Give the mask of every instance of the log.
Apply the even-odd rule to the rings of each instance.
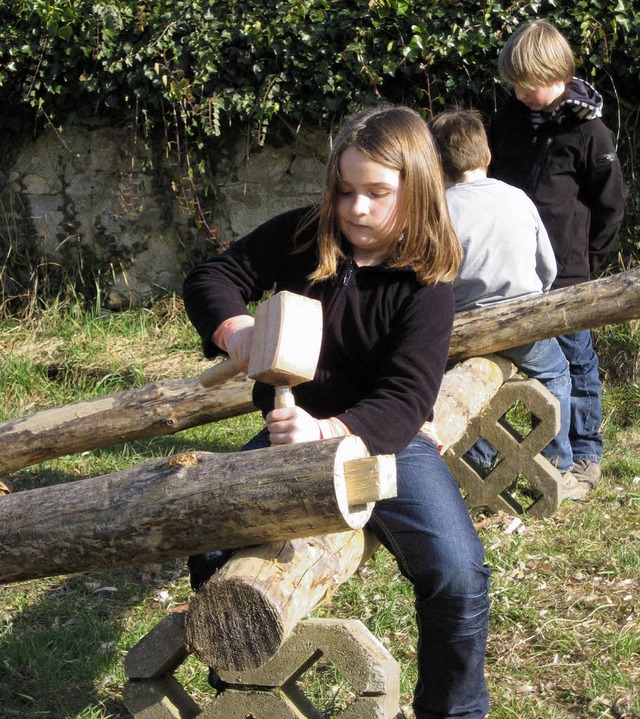
[[[213,389],[201,388],[197,378],[152,383],[137,389],[47,410],[0,423],[0,476],[48,459],[115,444],[174,433],[184,429],[255,410],[251,401],[252,380],[235,379]],[[640,317],[640,268],[538,296],[459,313],[455,319],[449,357],[451,364],[470,357],[486,355],[543,338]]]
[[[192,599],[186,616],[186,637],[190,651],[209,666],[226,671],[243,671],[256,668],[273,656],[301,619],[307,615],[326,597],[334,593],[374,552],[379,544],[368,531],[357,530],[273,543],[264,546],[239,550],[220,571],[216,573]],[[481,413],[506,380],[515,374],[515,367],[502,357],[468,359],[446,373],[435,410],[435,418],[439,433],[446,450],[463,436],[470,419]]]
[[[255,411],[251,398],[253,382],[244,378],[236,378],[213,390],[202,387],[197,377],[155,382],[135,389],[42,411],[16,419],[0,423],[0,475],[53,458],[139,439],[166,435],[214,421]]]
[[[192,599],[187,615],[186,630],[186,646],[202,661],[209,666],[221,669],[242,671],[260,666],[275,654],[297,623],[309,613],[309,608],[319,604],[331,591],[349,578],[362,561],[374,552],[373,536],[368,532],[354,531],[337,533],[311,538],[272,543],[239,552]]]
[[[460,363],[445,373],[434,409],[434,421],[445,452],[462,438],[470,421],[481,414],[505,382],[515,376],[517,370],[510,360],[498,355],[492,355],[487,357],[474,357]]]
[[[383,456],[373,463],[359,437],[351,436],[242,452],[217,454],[205,452],[187,453],[104,476],[7,495],[0,502],[0,583],[139,563],[156,562],[208,550],[253,545],[329,532],[361,528],[367,522],[377,498],[395,495],[395,457]],[[368,478],[371,491],[366,492]]]
[[[0,423],[0,475],[46,460],[74,453],[157,436],[163,436],[214,421],[255,411],[251,398],[253,381],[242,378],[234,378],[213,391],[202,386],[197,378],[159,381],[135,389],[42,411],[16,419]]]
[[[607,277],[520,300],[513,300],[479,309],[457,313],[455,319],[448,361],[453,362],[472,356],[482,356],[543,339],[609,324],[626,322],[640,317],[640,267]]]

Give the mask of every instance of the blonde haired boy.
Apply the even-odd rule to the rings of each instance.
[[[627,192],[611,131],[602,122],[603,98],[591,85],[575,76],[574,57],[568,42],[548,20],[537,20],[519,27],[503,46],[498,63],[499,75],[513,90],[512,98],[492,117],[489,137],[492,156],[490,175],[524,190],[536,205],[550,238],[559,269],[552,288],[567,287],[587,280],[606,265],[622,221]],[[603,449],[600,428],[602,413],[598,362],[589,329],[557,338],[569,363],[572,381],[570,438],[573,454],[573,475],[592,487],[598,480]]]

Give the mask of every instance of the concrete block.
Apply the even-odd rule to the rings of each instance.
[[[221,678],[235,687],[247,686],[280,687],[285,694],[290,694],[290,689],[301,676],[316,663],[331,664],[342,676],[346,682],[357,695],[356,699],[337,716],[341,719],[389,719],[397,714],[399,703],[399,687],[400,673],[398,664],[388,651],[359,620],[319,619],[308,619],[299,622],[291,636],[284,642],[278,653],[259,668],[241,672],[235,671],[220,672]],[[306,718],[315,714],[304,714]]]
[[[445,460],[465,496],[465,500],[470,508],[485,507],[492,511],[503,511],[516,515],[526,514],[537,518],[551,516],[557,509],[560,502],[560,473],[540,453],[560,429],[560,410],[558,400],[537,380],[514,379],[505,383],[482,414],[469,423],[466,433],[445,455]],[[480,476],[464,459],[464,454],[481,437],[485,438],[502,456],[500,463],[485,477]],[[539,422],[524,438],[505,421],[504,416],[519,401]],[[526,509],[508,490],[518,475],[525,477],[532,492],[532,502]]]
[[[124,668],[126,676],[131,679],[149,679],[172,673],[185,659],[188,654],[185,645],[185,621],[186,611],[167,615],[127,653],[124,662]]]
[[[137,719],[193,719],[200,714],[200,708],[186,692],[179,682],[171,676],[166,676],[161,678],[146,680],[130,680],[125,684],[123,692],[123,701],[128,711]]]
[[[300,676],[311,666],[321,659],[323,663],[330,663],[336,668],[355,691],[361,693],[386,693],[399,678],[398,664],[386,649],[359,620],[321,619],[307,619],[298,623],[291,635],[273,657],[258,668],[244,671],[220,671],[222,680],[235,685],[254,685],[272,687],[281,686],[291,679]]]
[[[322,719],[322,714],[305,694],[298,682],[317,663],[333,666],[340,674],[354,698],[335,715],[335,719],[393,719],[399,715],[399,664],[359,620],[309,619],[300,622],[276,655],[259,668],[242,672],[219,672],[221,678],[231,685],[200,708],[171,674],[187,655],[184,642],[184,613],[167,616],[133,647],[125,658],[125,672],[129,678],[124,691],[124,703],[135,719],[237,719]]]

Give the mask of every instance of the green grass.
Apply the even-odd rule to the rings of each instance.
[[[492,570],[492,598],[487,673],[491,694],[491,719],[638,719],[640,712],[640,398],[634,374],[640,335],[637,328],[624,326],[597,333],[605,381],[605,452],[602,482],[584,503],[564,502],[552,518],[525,521],[522,532],[507,532],[511,517],[474,515]],[[122,701],[124,655],[168,612],[190,600],[185,561],[177,560],[158,566],[140,566],[37,580],[0,587],[0,719],[129,719]],[[8,319],[0,323],[0,380],[4,389],[0,420],[169,378],[193,376],[203,369],[198,340],[174,297],[150,307],[114,314],[81,310],[77,302],[61,302],[18,322]],[[381,549],[359,574],[344,584],[314,615],[360,619],[401,663],[401,701],[407,713],[415,680],[416,633],[411,589],[386,551]],[[7,478],[17,491],[99,475],[188,450],[234,451],[256,431],[262,420],[254,414],[163,437],[63,457],[15,472]],[[320,667],[303,677],[305,691],[322,705],[327,719],[349,701],[349,689],[333,667]],[[204,666],[191,656],[179,669],[176,676],[197,702],[211,697]]]

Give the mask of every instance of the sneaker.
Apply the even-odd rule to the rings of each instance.
[[[586,498],[590,491],[591,491],[592,485],[586,481],[582,481],[571,472],[569,471],[561,475],[560,492],[560,502],[567,499],[572,500],[580,500]]]
[[[601,468],[599,463],[584,459],[575,461],[571,472],[578,481],[589,484],[592,489],[599,480],[601,476]]]

